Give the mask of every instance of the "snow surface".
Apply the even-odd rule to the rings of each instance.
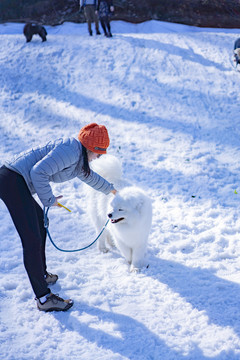
[[[59,275],[59,282],[52,287],[52,291],[75,301],[74,307],[66,313],[43,313],[37,310],[32,290],[22,263],[22,250],[20,241],[4,204],[0,202],[1,227],[0,232],[0,358],[6,360],[93,360],[207,360],[240,360],[240,222],[239,213],[240,187],[239,183],[240,123],[239,119],[240,75],[234,68],[232,62],[233,43],[239,35],[239,30],[203,29],[168,23],[151,21],[136,25],[120,22],[112,22],[113,39],[87,35],[87,25],[67,23],[57,27],[47,27],[48,39],[44,44],[37,35],[30,44],[26,44],[22,32],[23,24],[0,24],[0,154],[1,162],[18,152],[63,136],[76,136],[80,128],[90,122],[105,124],[109,130],[111,141],[109,152],[122,158],[126,179],[143,188],[153,198],[153,224],[150,236],[148,256],[150,266],[139,274],[130,274],[128,265],[116,250],[102,255],[95,245],[82,253],[60,253],[47,241],[48,270]],[[53,185],[55,195],[64,194],[62,203],[72,210],[71,214],[63,209],[50,209],[50,232],[58,246],[69,249],[85,246],[95,238],[95,232],[86,215],[87,200],[82,182],[75,180],[67,183]]]

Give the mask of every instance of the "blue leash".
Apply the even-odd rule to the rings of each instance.
[[[54,242],[51,237],[50,233],[48,229],[49,225],[49,220],[47,216],[48,215],[49,207],[47,209],[45,213],[45,206],[43,210],[44,216],[44,226],[45,228],[51,243],[57,250],[64,252],[76,252],[84,250],[88,248],[94,244],[99,238],[105,229],[109,221],[109,218],[107,221],[101,231],[97,237],[93,242],[86,246],[82,248],[71,250],[65,250],[58,247]]]

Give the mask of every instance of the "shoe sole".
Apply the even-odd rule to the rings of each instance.
[[[57,281],[57,280],[53,282],[47,282],[46,280],[47,285],[54,285]]]
[[[69,310],[73,305],[73,301],[72,303],[67,305],[64,309],[56,307],[54,307],[47,309],[42,309],[38,307],[39,310],[42,311],[46,312],[59,311],[65,311]]]
[[[49,282],[45,280],[45,281],[47,284],[48,285],[54,285],[58,280],[58,276],[57,279],[55,281],[51,281],[51,279]]]

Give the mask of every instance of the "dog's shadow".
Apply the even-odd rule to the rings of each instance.
[[[236,283],[226,280],[215,275],[213,271],[208,269],[194,268],[188,267],[173,261],[161,259],[153,256],[151,259],[149,268],[142,271],[145,275],[156,279],[160,282],[165,284],[172,290],[177,293],[195,308],[200,311],[204,311],[209,318],[209,322],[224,327],[229,326],[234,329],[237,334],[240,335],[240,285]]]

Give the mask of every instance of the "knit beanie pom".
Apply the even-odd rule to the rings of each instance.
[[[78,135],[78,139],[85,148],[95,153],[102,154],[106,154],[108,146],[109,146],[110,142],[107,129],[104,125],[99,125],[95,123],[91,123],[83,127],[80,131]]]

